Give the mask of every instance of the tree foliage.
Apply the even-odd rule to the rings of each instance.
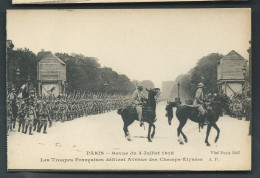
[[[142,84],[145,90],[146,89],[150,89],[154,88],[155,85],[154,84],[151,80],[142,80],[144,81],[133,80],[132,83],[135,87],[137,84]]]
[[[127,94],[135,90],[135,86],[126,75],[120,75],[111,68],[103,67],[98,63],[98,59],[91,57],[87,57],[81,54],[72,54],[70,55],[66,53],[56,53],[55,55],[59,58],[66,63],[67,73],[67,92],[82,91],[101,92],[105,92],[113,94],[116,93]],[[31,80],[35,87],[37,86],[37,62],[41,59],[45,52],[46,51],[41,51],[36,55],[31,51],[27,48],[14,50],[13,45],[10,41],[7,47],[7,72],[8,88],[11,89],[14,85],[18,88],[27,81],[28,76],[31,76]],[[17,68],[21,72],[17,74]]]
[[[191,98],[193,98],[197,89],[197,87],[198,83],[203,82],[205,86],[205,93],[212,93],[217,92],[217,64],[219,60],[223,57],[223,55],[216,53],[212,53],[199,59],[196,66],[190,70],[187,74],[181,75],[176,78],[176,82],[180,82],[181,86],[181,90],[185,92],[190,94]]]
[[[33,52],[26,48],[22,49],[12,50],[14,49],[8,50],[7,57],[7,71],[8,91],[12,88],[14,88],[18,89],[22,84],[26,83],[28,76],[32,77],[31,78],[32,84],[33,82],[36,86],[37,80],[37,63],[36,56]]]

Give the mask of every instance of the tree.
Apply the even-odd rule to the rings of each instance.
[[[216,53],[212,53],[208,55],[203,57],[200,59],[199,60],[196,66],[189,72],[191,76],[190,91],[191,89],[191,96],[194,96],[197,88],[198,83],[203,82],[205,86],[205,93],[212,93],[217,92],[217,64],[220,59],[223,58],[223,55]]]
[[[198,83],[203,82],[205,86],[205,93],[212,93],[217,92],[217,64],[220,59],[223,58],[223,55],[216,53],[212,53],[199,59],[195,67],[190,70],[187,74],[183,74],[176,77],[175,83],[180,83],[180,92],[181,98],[185,98],[186,99],[190,98],[194,98]],[[177,91],[177,86],[175,86],[174,85],[172,94],[176,95]]]
[[[70,55],[66,53],[54,53],[57,57],[66,63],[67,77],[67,91],[70,93],[76,91],[81,91],[102,92],[127,94],[131,93],[135,90],[135,86],[126,75],[120,75],[111,68],[103,67],[98,63],[98,59],[93,57],[87,57],[81,54],[72,54]],[[14,83],[17,85],[17,88],[26,83],[28,76],[31,76],[31,81],[36,88],[37,85],[37,63],[42,57],[46,51],[43,50],[38,53],[37,56],[31,51],[27,48],[14,50],[14,46],[11,40],[7,40],[7,76],[8,84],[9,88],[13,87]],[[145,85],[148,87],[154,87],[153,83],[150,81],[145,81]],[[16,72],[19,68],[20,73],[17,78]],[[108,85],[103,85],[106,83]]]
[[[144,88],[150,89],[154,88],[154,83],[150,80],[145,80],[140,83],[144,86]]]
[[[72,92],[75,90],[86,90],[96,92],[119,93],[126,94],[132,92],[134,89],[134,85],[130,81],[130,79],[125,75],[120,75],[111,68],[105,67],[101,68],[99,62],[98,64],[98,59],[91,57],[86,57],[81,54],[75,54],[69,55],[65,53],[56,53],[55,55],[65,62],[67,65],[67,74],[68,92]]]
[[[144,81],[133,80],[131,83],[135,86],[138,84],[142,84],[144,88],[145,88],[149,89],[154,88],[154,83],[150,80],[142,80]]]
[[[37,59],[35,54],[27,48],[21,49],[13,50],[14,45],[12,44],[11,43],[11,47],[8,51],[7,56],[7,75],[8,87],[6,88],[10,89],[13,85],[18,90],[21,86],[22,85],[27,82],[27,79],[29,75],[31,78],[32,83],[37,84]]]

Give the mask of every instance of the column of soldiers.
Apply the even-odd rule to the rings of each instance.
[[[231,102],[229,108],[229,113],[228,113],[231,117],[238,118],[240,120],[243,118],[241,117],[246,117],[246,120],[249,120],[249,115],[251,111],[250,112],[251,99],[248,97],[244,97],[243,95],[235,94],[231,96],[230,99]]]
[[[15,131],[16,121],[18,122],[18,132],[21,132],[25,134],[33,135],[33,132],[37,132],[47,134],[47,126],[51,127],[54,122],[63,122],[73,120],[77,118],[104,113],[127,106],[131,101],[131,95],[113,95],[94,94],[94,93],[82,96],[78,96],[74,97],[61,95],[57,97],[36,97],[35,91],[31,91],[30,96],[25,99],[20,99],[16,97],[7,99],[7,131]]]

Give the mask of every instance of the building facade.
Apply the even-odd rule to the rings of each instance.
[[[218,88],[219,92],[222,92],[228,96],[231,97],[237,94],[242,94],[246,78],[247,60],[245,59],[239,54],[236,51],[232,50],[218,62],[217,76],[218,82]]]
[[[50,52],[45,52],[43,53],[42,53],[41,57],[37,64],[37,71],[38,89],[39,95],[44,96],[53,95],[57,96],[60,94],[65,94],[66,92],[66,64],[60,59],[56,56]]]

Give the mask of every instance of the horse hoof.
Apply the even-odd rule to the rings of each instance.
[[[153,139],[155,134],[152,134],[151,137]]]
[[[180,145],[184,145],[184,143],[182,142],[180,142]]]
[[[126,139],[129,141],[131,141],[131,138],[128,136],[126,136]]]
[[[208,142],[207,145],[207,146],[211,146]]]
[[[188,141],[187,139],[184,140],[186,144]]]
[[[148,142],[152,142],[152,140],[150,139],[148,139]]]

